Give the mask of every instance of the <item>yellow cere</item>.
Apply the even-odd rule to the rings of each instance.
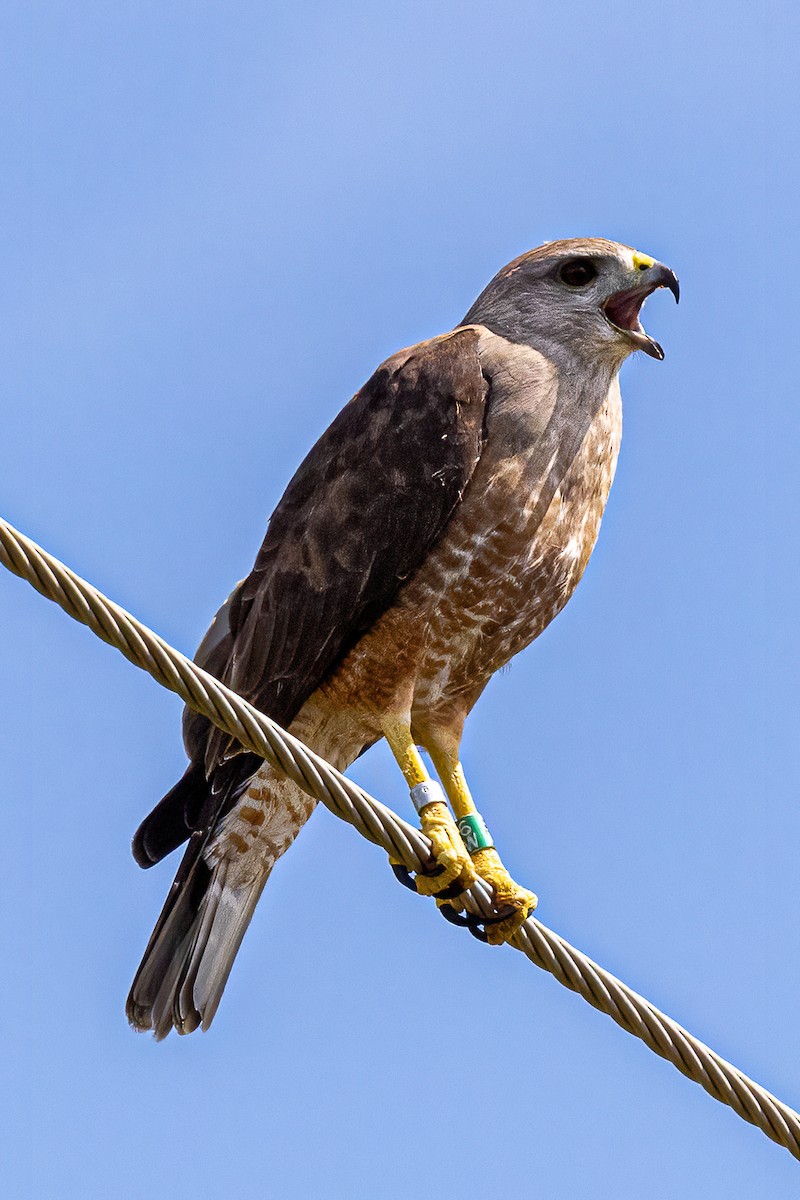
[[[637,270],[644,270],[650,268],[655,264],[655,260],[649,256],[634,250],[633,257],[633,267]]]

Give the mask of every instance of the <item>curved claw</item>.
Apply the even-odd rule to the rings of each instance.
[[[398,882],[403,886],[416,893],[417,891],[413,876],[407,867],[401,863],[390,862],[391,868]]]
[[[435,894],[437,900],[447,900],[454,899],[463,894],[470,885],[468,884],[465,886],[460,880],[456,880],[449,885]]]
[[[432,803],[421,813],[423,829],[430,839],[435,861],[431,869],[413,876],[402,864],[391,863],[395,876],[405,886],[419,894],[434,896],[442,914],[449,922],[468,929],[479,940],[496,946],[513,938],[537,905],[536,895],[515,883],[503,865],[494,847],[485,847],[467,856],[457,829],[443,805]],[[494,915],[479,917],[468,913],[462,916],[453,906],[441,902],[457,898],[469,888],[477,875],[491,885],[494,895]]]
[[[422,894],[417,887],[416,880],[419,876],[412,875],[411,871],[402,863],[391,862],[390,865],[396,878],[401,885],[418,894]],[[437,893],[435,898],[445,900],[454,899],[461,895],[465,889],[459,881],[455,881]],[[438,865],[424,875],[429,878],[434,878],[443,873],[443,868]]]
[[[530,915],[536,905],[536,897],[529,893],[532,901],[493,917],[485,919],[483,923],[487,942],[493,945],[500,945],[510,940],[514,936]]]
[[[460,913],[451,905],[444,903],[437,906],[440,913],[448,922],[457,926],[469,928],[476,919],[470,914]]]
[[[535,907],[535,898],[531,893],[527,893],[531,901],[520,907],[507,907],[491,916],[479,916],[474,914],[457,912],[451,905],[445,904],[438,905],[443,917],[451,923],[468,929],[472,935],[482,942],[494,945],[500,945],[511,939],[525,921]]]
[[[524,913],[520,920],[520,913],[514,909],[489,917],[481,917],[468,913],[460,913],[447,903],[438,906],[443,917],[449,922],[460,927],[467,928],[476,939],[482,942],[492,944],[501,944],[513,934],[526,918]],[[504,927],[500,938],[491,935],[493,929],[499,932],[500,926]]]
[[[537,896],[514,882],[503,865],[495,848],[483,848],[474,854],[473,859],[479,874],[493,889],[496,915],[483,922],[489,944],[500,944],[512,938],[537,905]]]
[[[533,907],[520,909],[507,909],[495,915],[487,917],[479,917],[473,914],[460,912],[449,904],[440,902],[455,898],[465,890],[458,881],[451,884],[436,896],[437,906],[442,916],[450,923],[458,927],[467,928],[476,939],[484,943],[501,944],[513,935],[529,914]],[[414,876],[404,864],[391,862],[391,868],[396,878],[403,886],[420,895],[416,883],[418,876]],[[438,874],[441,870],[434,870],[431,874]]]
[[[469,913],[462,914],[448,904],[437,905],[441,914],[447,921],[457,926],[465,928],[478,940],[484,942],[488,941],[481,919]]]

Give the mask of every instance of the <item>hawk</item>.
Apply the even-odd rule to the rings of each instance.
[[[498,917],[486,934],[495,944],[511,938],[536,904],[536,897],[511,879],[474,804],[458,754],[465,720],[493,673],[536,638],[566,604],[588,563],[613,479],[622,431],[618,369],[634,349],[661,360],[663,352],[638,321],[642,302],[658,287],[680,293],[675,273],[650,257],[603,238],[549,242],[509,263],[493,278],[455,330],[401,351],[385,361],[338,415],[299,467],[273,514],[254,567],[216,615],[195,660],[342,771],[370,746],[385,737],[402,771],[437,863],[437,873],[416,877],[417,890],[442,900],[458,895],[480,876],[492,886]],[[190,766],[137,830],[132,852],[142,867],[156,863],[188,839],[187,848],[131,989],[126,1010],[133,1026],[161,1037],[211,1025],[239,946],[268,877],[313,811],[313,799],[203,717],[187,710],[182,728]],[[430,777],[419,748],[425,749],[441,783]]]

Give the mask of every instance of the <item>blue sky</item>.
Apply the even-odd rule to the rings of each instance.
[[[647,326],[668,352],[663,365],[639,357],[624,367],[625,432],[619,470],[596,553],[573,601],[540,641],[491,684],[468,724],[464,758],[481,806],[514,874],[539,892],[541,918],[788,1102],[800,1105],[797,610],[798,605],[796,307],[796,16],[788,4],[457,3],[349,4],[11,3],[2,16],[2,207],[3,515],[189,653],[218,604],[249,567],[271,510],[304,451],[382,357],[452,326],[503,262],[548,238],[589,234],[620,239],[669,263],[681,275],[683,301],[651,300]],[[183,768],[178,701],[11,576],[0,575],[4,837],[2,962],[8,1194],[15,1197],[399,1197],[421,1191],[475,1198],[511,1195],[787,1200],[798,1193],[796,1162],[518,954],[482,948],[395,884],[381,853],[321,811],[270,880],[211,1033],[157,1044],[127,1029],[123,1000],[175,865],[139,872],[128,852],[133,828]],[[408,814],[402,780],[385,752],[374,750],[354,772],[368,789]]]

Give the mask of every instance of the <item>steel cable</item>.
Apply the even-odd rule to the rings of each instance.
[[[298,784],[301,788],[414,873],[431,866],[430,845],[422,833],[358,787],[303,744],[172,647],[0,517],[0,563],[18,575],[167,688]],[[643,998],[534,918],[529,918],[510,943],[537,965],[602,1012],[743,1118],[800,1160],[800,1115],[731,1065]],[[493,915],[492,897],[488,886],[479,879],[462,899],[470,913],[484,917]]]

